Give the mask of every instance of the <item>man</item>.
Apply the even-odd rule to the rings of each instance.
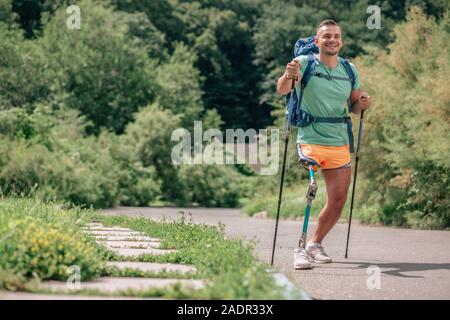
[[[347,124],[343,123],[313,123],[307,127],[299,128],[297,140],[297,149],[300,158],[312,160],[319,164],[326,184],[327,200],[325,207],[321,210],[317,228],[305,249],[301,248],[294,250],[294,268],[299,269],[311,269],[310,262],[323,263],[329,263],[333,260],[326,254],[321,244],[327,234],[337,222],[345,204],[351,179],[351,162]],[[362,94],[359,88],[359,78],[357,70],[354,65],[350,64],[355,76],[355,82],[353,88],[350,81],[344,81],[337,79],[328,80],[327,78],[312,76],[305,89],[301,103],[301,108],[314,116],[325,117],[342,117],[347,115],[347,100],[350,95],[351,112],[357,114],[362,110],[367,110],[371,104],[371,98],[366,93]],[[334,76],[348,78],[348,75],[343,65],[338,61],[338,54],[342,45],[342,34],[340,26],[332,20],[325,20],[318,25],[315,42],[319,49],[318,61],[313,71]],[[277,92],[282,95],[289,93],[292,85],[292,79],[296,79],[295,84],[299,82],[308,62],[307,56],[300,56],[287,64],[284,74],[278,79]]]

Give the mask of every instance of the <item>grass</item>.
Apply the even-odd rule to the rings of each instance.
[[[148,298],[177,299],[194,299],[192,290],[177,283],[167,287],[163,288],[155,288],[144,290],[120,290],[113,292],[104,292],[100,290],[94,289],[84,289],[71,291],[64,293],[67,294],[82,296],[91,296],[114,297],[125,297]],[[61,293],[55,291],[51,289],[46,289],[42,288],[37,289],[30,286],[28,289],[30,292],[44,294],[52,294],[56,296]]]
[[[142,271],[138,269],[128,268],[120,269],[116,267],[106,267],[103,272],[101,276],[116,277],[137,277],[148,278],[181,279],[199,279],[199,275],[195,272],[191,272],[169,271],[165,270],[156,272],[146,271]]]

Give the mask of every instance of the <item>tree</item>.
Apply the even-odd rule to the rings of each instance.
[[[253,38],[255,45],[255,49],[254,62],[258,71],[263,76],[259,85],[260,89],[259,100],[259,104],[267,104],[274,108],[282,108],[279,97],[276,93],[276,81],[283,72],[285,66],[292,58],[294,42],[301,37],[307,37],[314,34],[316,25],[328,15],[325,11],[318,11],[306,5],[300,7],[290,4],[286,4],[281,6],[275,0],[268,5],[264,7],[264,12],[256,22]]]
[[[10,28],[0,21],[0,109],[6,109],[14,107],[23,107],[31,110],[33,103],[47,99],[48,95],[50,94],[49,85],[50,80],[47,73],[48,68],[46,63],[46,59],[35,42],[29,41],[24,41],[22,34],[17,28]]]
[[[197,59],[196,54],[185,45],[181,43],[177,43],[173,53],[167,62],[158,66],[156,79],[160,89],[158,93],[158,102],[161,107],[181,116],[181,125],[185,128],[189,128],[193,127],[193,122],[201,119],[203,108],[202,92],[201,88],[203,80],[198,69],[194,65]]]
[[[2,22],[10,26],[10,25],[14,25],[17,18],[17,14],[14,13],[12,9],[12,0],[5,0],[1,2],[0,3],[0,22]]]
[[[448,76],[450,64],[448,46],[442,45],[450,40],[450,34],[444,21],[438,23],[426,15],[417,7],[411,7],[406,23],[399,24],[394,28],[396,40],[390,47],[390,53],[377,52],[363,59],[360,63],[364,88],[369,88],[375,102],[366,119],[364,142],[364,158],[371,161],[366,161],[362,171],[365,176],[364,201],[366,205],[373,205],[376,209],[371,212],[370,219],[388,224],[412,226],[423,228],[446,228],[450,226],[449,204],[450,184],[448,179],[450,164],[448,156],[450,152],[447,138],[450,127],[450,96],[448,92],[449,82]]]
[[[165,0],[152,1],[130,0],[126,1],[120,0],[111,0],[111,3],[119,10],[130,13],[140,13],[145,14],[152,25],[162,34],[164,34],[165,42],[165,48],[171,52],[174,48],[173,46],[176,41],[185,41],[185,34],[184,25],[176,13],[177,2]]]
[[[8,0],[11,4],[11,8],[14,13],[16,13],[17,17],[16,19],[24,31],[24,35],[28,38],[33,38],[39,36],[42,30],[43,24],[42,18],[46,14],[52,15],[56,10],[64,5],[67,5],[74,1],[68,0]]]
[[[37,40],[48,60],[52,82],[51,87],[53,94],[63,100],[68,106],[79,110],[93,122],[94,126],[87,129],[92,133],[98,133],[101,126],[113,130],[117,133],[122,133],[127,123],[133,119],[131,115],[141,107],[154,100],[156,88],[155,79],[156,63],[149,58],[144,48],[134,46],[133,39],[129,37],[127,25],[124,21],[125,15],[114,12],[111,8],[96,4],[89,0],[84,0],[78,4],[83,9],[81,30],[69,30],[66,26],[67,14],[61,9],[56,12],[54,17],[47,22],[43,36]]]

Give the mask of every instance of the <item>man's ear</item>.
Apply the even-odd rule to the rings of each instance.
[[[314,42],[317,46],[318,42],[318,39],[317,34],[314,39]]]

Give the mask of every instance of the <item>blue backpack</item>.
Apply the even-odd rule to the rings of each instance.
[[[349,137],[350,152],[354,153],[354,142],[351,119],[348,115],[344,117],[316,117],[301,109],[301,102],[304,90],[310,80],[311,76],[315,76],[329,80],[335,79],[339,80],[350,81],[352,89],[355,82],[355,76],[348,60],[338,57],[339,62],[343,65],[348,75],[348,78],[333,76],[314,71],[318,59],[315,54],[319,53],[319,50],[317,46],[314,42],[315,36],[310,36],[312,37],[298,39],[294,47],[294,54],[293,58],[303,55],[308,55],[308,63],[300,81],[300,92],[298,98],[296,90],[292,90],[286,97],[286,115],[289,125],[297,127],[305,127],[315,122],[330,123],[346,123]],[[350,96],[348,100],[349,111],[351,111],[351,107]]]

